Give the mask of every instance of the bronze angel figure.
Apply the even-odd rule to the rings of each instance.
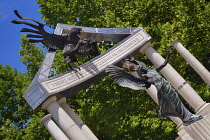
[[[73,67],[69,64],[74,62],[78,61],[75,55],[77,54],[80,55],[85,55],[89,57],[96,56],[100,54],[100,52],[97,47],[97,41],[92,38],[82,40],[78,37],[84,32],[82,28],[76,27],[71,28],[70,32],[66,35],[58,35],[51,33],[46,32],[44,29],[44,24],[36,20],[29,18],[25,18],[20,15],[17,10],[14,10],[15,14],[22,20],[13,20],[12,23],[19,24],[25,24],[37,30],[35,30],[26,28],[22,28],[21,32],[27,32],[36,33],[34,34],[27,34],[28,39],[29,38],[41,38],[40,40],[30,39],[29,40],[30,43],[35,43],[40,42],[44,44],[45,46],[49,48],[49,51],[62,50],[62,53],[64,57],[65,61],[69,66],[70,70],[73,70]],[[33,21],[39,25],[37,25],[33,24],[25,21],[23,20],[29,20]]]
[[[140,78],[137,77],[126,72],[122,69],[116,66],[111,65],[106,68],[105,72],[109,74],[109,76],[121,86],[123,87],[127,87],[136,90],[141,90],[149,88],[152,84],[153,85],[157,88],[158,103],[160,107],[158,112],[158,116],[161,118],[166,118],[164,117],[172,116],[179,117],[182,121],[185,126],[189,125],[203,118],[202,116],[196,115],[190,112],[184,105],[180,99],[177,92],[175,90],[158,72],[167,65],[168,59],[170,55],[171,51],[169,51],[166,59],[164,63],[160,66],[156,68],[150,69],[142,62],[136,60],[130,59],[124,59],[123,62],[124,60],[122,67],[126,68],[130,71],[136,71],[140,77]]]

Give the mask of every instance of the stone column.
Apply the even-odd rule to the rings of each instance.
[[[185,81],[173,67],[169,64],[168,63],[166,67],[165,67],[160,71],[164,76],[178,92],[196,111],[197,112],[201,107],[205,105],[205,103],[202,99],[189,84]],[[162,65],[165,60],[159,53],[152,48],[150,43],[148,43],[144,45],[140,50],[141,53],[145,53],[145,54],[156,67]]]
[[[204,117],[204,118],[188,126],[184,126],[185,130],[191,135],[194,140],[209,140],[210,138],[210,114],[209,114],[205,116]]]
[[[43,124],[47,129],[50,133],[52,137],[56,140],[69,140],[67,137],[60,129],[54,122],[51,118],[51,115],[49,114],[45,116],[45,118],[44,116],[40,122],[40,124]]]
[[[182,44],[178,42],[178,39],[175,39],[171,44],[172,47],[173,45],[176,49],[189,64],[201,77],[210,87],[210,74],[208,70],[192,55]]]
[[[64,110],[72,119],[78,126],[81,130],[86,136],[89,140],[98,140],[98,139],[86,125],[76,114],[70,107],[66,102],[66,98],[64,97],[62,98],[57,101]]]
[[[182,44],[178,42],[178,39],[175,39],[171,44],[172,47],[173,45],[176,49],[182,56],[191,66],[201,77],[210,87],[210,74],[208,70],[191,54]],[[210,111],[210,104],[208,103],[206,103],[202,106],[201,106],[195,110],[197,114],[203,115],[207,115]]]
[[[69,139],[74,140],[88,140],[85,135],[84,135],[80,129],[76,124],[68,115],[59,105],[56,101],[57,100],[56,96],[53,96],[49,98],[41,105],[42,110],[43,109],[47,109],[48,111],[52,116],[54,120],[61,129],[66,135]]]

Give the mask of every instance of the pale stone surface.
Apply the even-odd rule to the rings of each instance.
[[[98,139],[86,125],[76,114],[70,107],[66,102],[66,98],[64,97],[62,98],[57,101],[60,105],[66,112],[71,118],[78,126],[81,130],[86,136],[89,140],[98,140]]]
[[[49,114],[44,117],[43,118],[40,122],[40,124],[43,124],[50,133],[52,137],[56,140],[69,140],[67,137],[60,129],[54,122],[51,118],[51,115]]]
[[[178,130],[178,134],[180,139],[183,140],[193,140],[193,139],[186,131],[183,126],[184,125],[180,126],[180,128]]]
[[[146,91],[157,104],[158,104],[157,91],[156,87],[153,85],[151,85],[150,88],[146,89]]]
[[[170,44],[176,48],[176,49],[182,56],[190,65],[201,77],[210,87],[210,74],[208,70],[191,54],[182,44],[178,42],[178,39],[176,39]],[[207,115],[210,111],[210,107],[209,103],[204,103],[204,104],[199,106],[195,111],[198,113],[196,114],[203,115]]]
[[[209,112],[210,114],[210,103],[206,103],[204,104],[206,105],[202,106],[196,110],[195,111],[197,112],[195,113],[203,116],[208,114]]]
[[[184,140],[180,137],[178,137],[174,140]]]
[[[69,139],[74,140],[88,140],[86,136],[84,135],[80,129],[76,124],[68,115],[59,105],[56,101],[58,99],[54,96],[52,96],[43,103],[41,107],[43,108],[41,109],[47,109],[48,111],[52,116],[54,120],[61,129],[66,135]]]
[[[103,71],[108,65],[115,64],[115,63],[120,61],[125,57],[140,47],[140,46],[149,41],[150,37],[142,30],[140,30],[140,31],[134,34],[129,38],[128,39],[123,41],[114,47],[113,47],[104,53],[91,60],[84,64],[80,66],[80,69],[79,74],[75,74],[75,72],[73,71],[49,80],[41,83],[42,85],[50,95],[64,90],[72,87],[84,81],[85,81],[91,77],[95,76],[99,73]]]
[[[178,42],[178,39],[176,39],[170,44],[176,48],[176,49],[189,64],[201,77],[210,87],[210,74],[208,70],[192,55],[182,44]]]
[[[210,114],[209,114],[205,116],[204,117],[204,118],[188,126],[184,126],[184,128],[193,139],[198,140],[209,140],[210,138]]]
[[[76,26],[77,27],[82,28],[84,32],[80,37],[82,39],[87,39],[92,37],[93,38],[99,41],[120,41],[129,35],[134,33],[137,30],[142,29],[141,27],[137,27],[123,28],[100,28],[90,27]],[[75,25],[70,25],[58,23],[54,32],[54,33],[58,35],[65,34],[70,33],[68,32],[72,29],[71,28],[75,27]]]
[[[43,64],[43,68],[41,67],[37,75],[34,79],[30,87],[23,96],[32,108],[33,109],[40,109],[40,106],[49,96],[61,94],[68,99],[82,89],[86,87],[95,81],[103,77],[104,75],[104,69],[109,65],[118,63],[124,58],[131,54],[134,54],[140,47],[146,43],[151,41],[151,37],[144,29],[140,27],[122,28],[102,28],[84,27],[80,27],[85,31],[80,38],[86,39],[92,37],[97,40],[116,41],[122,41],[115,45],[104,53],[92,59],[84,64],[80,65],[80,71],[76,74],[73,72],[67,72],[50,78],[46,80],[50,69],[55,52],[50,54],[46,56],[46,59]],[[58,24],[54,33],[60,35],[67,31],[67,32],[74,26],[70,25]]]
[[[43,94],[45,94],[42,87],[40,87],[40,83],[48,78],[52,63],[56,52],[48,52],[45,57],[45,58],[36,75],[33,79],[33,80],[30,85],[27,89],[23,95],[23,96],[25,99],[33,109],[42,103],[45,99],[43,96],[46,96]]]

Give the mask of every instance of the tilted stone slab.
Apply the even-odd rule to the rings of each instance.
[[[99,40],[102,38],[107,40],[105,41],[110,41],[111,38],[107,38],[107,33],[112,36],[115,34],[115,41],[118,39],[122,41],[111,48],[104,53],[87,62],[80,66],[80,70],[77,72],[71,71],[73,72],[67,72],[62,74],[45,80],[35,85],[33,89],[27,90],[23,96],[29,104],[33,109],[40,109],[40,105],[48,98],[53,95],[57,96],[57,98],[65,97],[68,99],[79,91],[88,86],[97,80],[105,76],[104,70],[108,65],[115,64],[119,63],[122,59],[133,53],[146,43],[150,41],[151,37],[140,27],[136,28],[114,28],[109,29],[97,28],[82,27],[86,34],[84,38],[88,38],[91,33],[93,38],[93,35],[95,39]],[[58,31],[63,33],[64,27],[63,30]],[[105,34],[101,31],[107,32]],[[124,30],[120,32],[120,29]],[[128,34],[132,34],[129,37]],[[90,32],[90,34],[87,33]]]
[[[81,27],[84,31],[80,37],[82,39],[87,39],[92,37],[93,38],[99,41],[121,41],[125,38],[131,34],[132,34],[140,29],[142,29],[141,27],[137,27],[123,28],[99,28],[89,27],[77,26],[75,27]],[[59,35],[63,34],[63,35],[67,34],[70,30],[70,29],[76,26],[70,25],[62,24],[58,23],[54,33]]]

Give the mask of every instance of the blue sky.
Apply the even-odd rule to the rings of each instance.
[[[19,18],[14,14],[14,10],[18,10],[18,11],[23,17],[32,18],[44,23],[45,23],[41,18],[42,15],[38,12],[39,7],[35,0],[0,0],[0,29],[1,33],[0,44],[1,51],[0,52],[0,63],[4,66],[7,64],[11,66],[12,68],[16,68],[20,72],[26,72],[25,66],[18,60],[20,58],[19,53],[20,45],[21,41],[20,40],[21,34],[20,30],[24,27],[28,27],[23,25],[18,25],[11,23],[12,20],[17,19]],[[48,28],[50,27],[44,27],[47,31],[52,33],[55,30]]]

